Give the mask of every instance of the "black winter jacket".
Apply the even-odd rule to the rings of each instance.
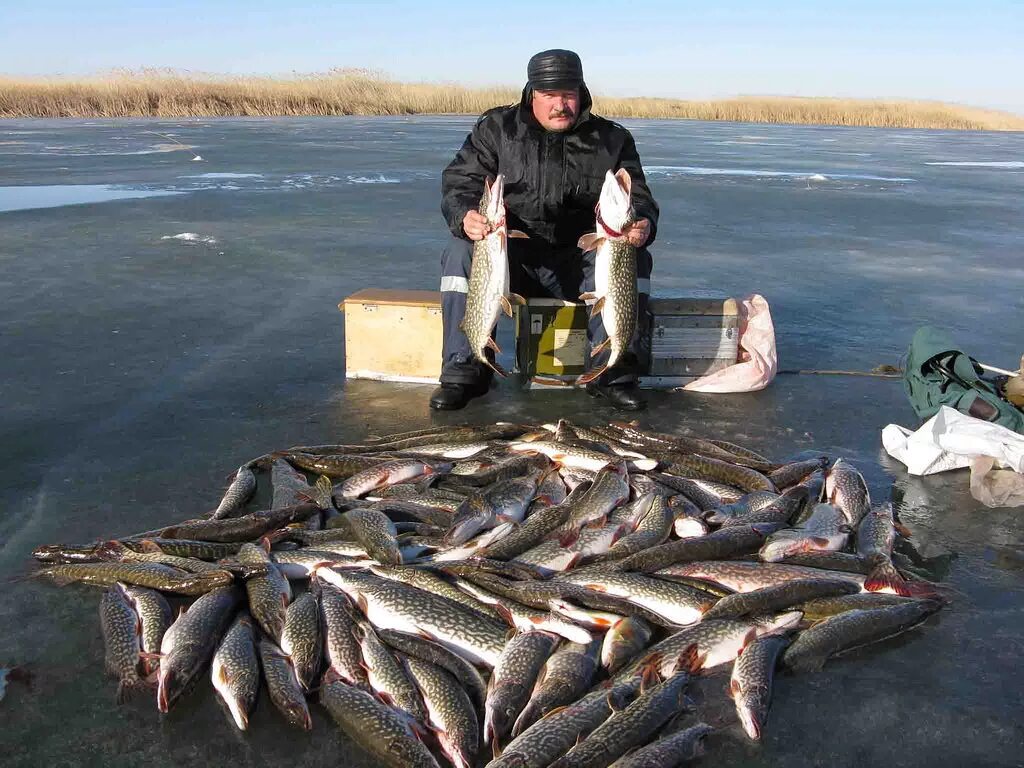
[[[453,235],[466,238],[461,224],[467,211],[477,209],[486,178],[504,174],[508,226],[556,247],[575,246],[580,236],[595,230],[595,209],[606,172],[626,168],[632,179],[632,202],[638,218],[648,218],[652,225],[648,246],[655,238],[659,209],[647,185],[634,141],[626,127],[590,113],[592,101],[586,86],[581,86],[580,114],[572,129],[563,133],[545,131],[532,114],[530,87],[524,89],[521,104],[494,108],[483,114],[442,176],[442,211]]]

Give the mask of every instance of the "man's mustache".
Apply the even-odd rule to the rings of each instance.
[[[570,109],[565,109],[563,110],[552,110],[549,115],[549,118],[567,117],[571,118],[575,116],[573,111]]]

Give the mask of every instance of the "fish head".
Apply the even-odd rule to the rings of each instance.
[[[480,213],[485,216],[489,224],[495,227],[502,225],[505,215],[504,192],[504,182],[503,175],[498,174],[492,183],[488,183],[485,179],[485,189],[481,200]]]
[[[286,722],[308,732],[312,729],[312,722],[310,713],[306,705],[304,700],[298,701],[282,702],[277,705],[285,716]]]
[[[631,178],[625,169],[620,169],[616,172],[607,171],[600,195],[598,206],[598,215],[608,229],[620,232],[635,219],[631,199]]]
[[[762,721],[761,714],[758,709],[747,703],[738,703],[736,707],[736,711],[742,726],[749,738],[755,741],[759,741],[761,737]]]
[[[163,714],[168,713],[174,702],[184,693],[187,681],[185,677],[176,671],[169,660],[165,660],[159,667],[158,678],[157,697],[158,711]]]

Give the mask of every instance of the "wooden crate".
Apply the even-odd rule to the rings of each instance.
[[[420,383],[436,383],[440,374],[443,336],[440,293],[435,291],[364,289],[348,297],[337,306],[345,315],[345,355],[346,377]]]
[[[683,298],[652,298],[649,303],[651,318],[651,357],[649,374],[653,377],[699,377],[732,365],[737,361],[739,330],[739,304],[735,299]]]

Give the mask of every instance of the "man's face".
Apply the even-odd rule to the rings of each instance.
[[[554,132],[563,132],[569,130],[573,125],[579,113],[580,98],[578,88],[569,90],[534,90],[532,100],[532,110],[536,119],[546,130]]]

